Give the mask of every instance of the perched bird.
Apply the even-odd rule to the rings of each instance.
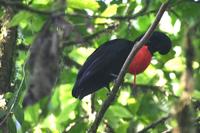
[[[135,43],[136,42],[140,40],[140,39],[143,35],[139,36],[134,42],[124,39],[117,39],[106,42],[103,44],[92,53],[87,59],[78,73],[76,81],[72,91],[72,95],[76,98],[82,99],[84,97],[104,87],[108,87],[110,82],[117,78],[117,76],[119,73],[125,61],[133,47]],[[129,67],[128,73],[129,72],[135,75],[140,73],[144,71],[150,63],[152,55],[156,52],[158,51],[159,53],[164,55],[168,53],[172,46],[170,38],[168,36],[161,32],[155,31],[145,45],[141,48],[133,59]]]

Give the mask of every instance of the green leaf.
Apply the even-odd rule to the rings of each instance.
[[[122,121],[121,120],[125,118],[125,119],[129,119],[133,117],[133,115],[123,106],[118,105],[115,105],[111,106],[108,110],[105,115],[105,117],[108,121],[108,122],[113,129],[115,129],[119,128],[122,123]]]
[[[68,7],[72,8],[83,9],[89,9],[93,11],[95,11],[99,8],[99,4],[94,0],[67,0],[67,3]]]
[[[144,30],[145,32],[151,23],[151,21],[148,16],[142,16],[137,19],[138,22],[138,26],[140,27],[138,27],[140,31],[144,32]]]
[[[119,127],[120,119],[119,118],[115,116],[113,112],[108,110],[105,115],[105,117],[108,121],[110,125],[111,125],[113,129],[115,129]]]
[[[124,107],[119,105],[114,105],[110,107],[109,110],[110,111],[112,112],[114,116],[121,118],[129,118],[133,117],[131,113]]]
[[[156,104],[153,98],[153,97],[157,97],[153,95],[155,94],[147,93],[142,97],[142,98],[140,102],[140,108],[138,110],[137,115],[142,117],[139,118],[145,122],[145,123],[153,120],[157,119],[158,116],[161,115],[162,112],[158,105]]]
[[[195,90],[192,95],[193,97],[194,98],[198,100],[200,100],[200,91]]]
[[[71,116],[70,115],[73,115],[73,111],[76,107],[78,102],[74,102],[70,104],[63,109],[62,110],[62,111],[57,118],[57,122],[62,123],[62,122],[66,122]],[[68,115],[66,115],[67,113]]]
[[[6,115],[6,109],[5,111],[1,109],[0,110],[0,118],[1,118]]]
[[[20,24],[20,22],[24,21],[25,20],[26,20],[32,16],[32,14],[28,12],[24,11],[21,11],[17,13],[12,19],[9,24],[9,26],[12,26],[10,27],[15,26],[16,26]]]
[[[116,15],[117,9],[118,7],[115,3],[114,5],[108,6],[105,11],[100,15],[102,16],[109,17],[115,15]],[[114,22],[112,20],[108,21],[110,20],[103,18],[97,18],[95,21],[95,23],[98,23],[96,24],[101,23],[105,23]]]
[[[128,24],[125,22],[121,22],[123,23],[120,23],[118,30],[117,28],[118,32],[117,33],[120,38],[124,38],[130,33],[126,31],[130,30],[128,28]]]
[[[117,14],[120,16],[126,15],[127,7],[127,5],[126,4],[122,4],[118,6],[117,10]]]
[[[13,94],[14,93],[8,92],[6,93],[5,93],[4,97],[6,98],[4,99],[8,99],[12,98]]]
[[[159,0],[163,3],[165,3],[169,0]]]
[[[69,131],[65,131],[68,133],[85,133],[88,129],[88,124],[82,120],[78,120],[80,121],[74,121],[77,123],[72,127],[74,128],[70,128]]]
[[[3,10],[0,6],[0,20],[1,18],[4,14]]]
[[[132,97],[127,100],[128,104],[128,107],[130,111],[133,115],[137,115],[136,114],[140,106],[140,100],[143,96],[141,96],[141,95],[137,97],[137,99]]]
[[[45,5],[51,2],[53,0],[33,0],[32,4],[38,4]]]
[[[36,15],[38,16],[33,17],[32,16],[30,20],[31,22],[29,24],[29,29],[31,29],[33,33],[34,32],[38,32],[42,27],[45,22],[45,18],[41,18],[43,17]]]
[[[8,117],[7,123],[8,127],[10,133],[17,133],[16,125],[13,119],[11,118],[13,117]]]
[[[74,112],[73,112],[76,107],[78,103],[78,101],[73,98],[71,94],[72,93],[67,93],[65,92],[70,92],[72,87],[72,85],[61,85],[59,88],[60,95],[59,99],[60,97],[61,107],[60,105],[61,109],[61,113],[57,115],[57,120],[55,120],[59,123],[65,122],[66,121],[71,118],[73,119],[74,115]],[[66,115],[67,113],[67,117]]]
[[[126,133],[127,131],[128,126],[129,128],[129,123],[127,122],[122,122],[124,123],[120,124],[118,128],[116,129],[115,130],[116,133]]]
[[[55,88],[54,93],[51,98],[51,101],[48,108],[49,111],[57,111],[57,113],[60,108],[59,106],[60,106],[59,94],[59,90],[57,88],[56,90]]]
[[[178,57],[176,57],[170,60],[165,63],[166,70],[171,71],[178,71],[179,72],[184,70],[185,68],[184,62],[184,58]]]
[[[28,106],[25,111],[24,115],[24,119],[27,121],[31,122],[32,123],[38,123],[40,109],[39,106],[39,104],[36,104],[32,106]]]
[[[87,48],[81,47],[79,48],[74,49],[70,54],[69,52],[69,55],[70,57],[78,62],[79,64],[83,64],[88,56],[94,51],[94,48]]]
[[[23,109],[18,105],[16,105],[14,109],[14,114],[18,122],[19,120],[20,124],[23,124],[24,122],[24,116]]]
[[[117,11],[118,6],[115,4],[114,5],[108,6],[105,11],[100,15],[103,16],[107,16],[107,17],[115,15]]]

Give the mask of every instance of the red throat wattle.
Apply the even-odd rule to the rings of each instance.
[[[137,53],[133,59],[129,67],[129,73],[134,74],[134,84],[135,86],[136,79],[136,75],[142,72],[147,68],[151,61],[152,57],[152,56],[146,45],[144,45]]]

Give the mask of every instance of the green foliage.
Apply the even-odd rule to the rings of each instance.
[[[67,3],[70,8],[83,9],[89,9],[93,11],[94,11],[98,10],[99,6],[99,4],[94,0],[86,0],[82,1],[78,0],[67,0]]]
[[[17,131],[15,122],[12,117],[9,117],[7,121],[7,124],[10,132],[16,133]]]
[[[28,83],[27,80],[23,81],[22,88],[17,99],[17,103],[12,110],[12,115],[8,117],[7,122],[10,132],[32,132],[36,133],[41,132],[51,132],[56,133],[60,132],[81,133],[85,133],[89,128],[94,116],[91,112],[91,101],[89,96],[80,101],[72,97],[71,93],[79,68],[73,63],[69,64],[63,59],[66,55],[73,61],[81,65],[92,52],[103,43],[114,38],[124,38],[129,40],[133,40],[140,35],[144,33],[151,24],[155,18],[156,12],[159,7],[165,0],[157,0],[151,1],[149,6],[145,13],[134,19],[128,19],[124,18],[118,19],[112,19],[108,17],[117,16],[132,16],[144,7],[144,1],[129,0],[128,2],[120,0],[103,1],[87,0],[67,0],[66,21],[73,25],[74,28],[69,37],[63,38],[66,43],[64,50],[61,53],[60,73],[58,80],[50,97],[46,97],[33,105],[23,108],[22,103]],[[137,84],[142,84],[148,87],[136,89],[129,86],[123,85],[117,99],[109,108],[105,115],[104,120],[101,124],[98,131],[99,133],[108,130],[108,125],[115,133],[124,133],[133,128],[138,131],[164,116],[170,112],[176,102],[177,98],[182,93],[181,78],[186,67],[185,51],[183,46],[185,39],[184,33],[194,24],[199,20],[199,10],[200,4],[190,1],[181,1],[183,2],[174,1],[172,6],[168,12],[171,22],[162,22],[166,25],[165,30],[158,26],[157,30],[161,30],[169,35],[173,43],[173,48],[169,54],[164,56],[156,53],[153,58],[152,62],[145,72],[137,76]],[[42,14],[38,14],[19,9],[19,10],[10,22],[10,27],[14,26],[18,26],[18,42],[17,47],[23,45],[30,47],[34,39],[38,34],[48,17]],[[200,102],[200,60],[199,55],[200,45],[200,28],[198,24],[196,33],[191,33],[196,54],[195,59],[194,68],[195,90],[192,97],[193,101]],[[16,52],[15,78],[12,83],[17,91],[24,76],[29,77],[23,74],[23,67],[28,57],[28,53],[19,48]],[[47,11],[54,11],[58,8],[53,0],[34,0],[28,5],[36,10]],[[95,93],[94,104],[95,113],[99,110],[108,94],[107,90],[104,88]],[[173,128],[176,124],[173,118],[163,123],[150,130],[151,133],[158,133]],[[7,109],[13,103],[15,92],[10,92],[3,95],[7,102]],[[124,81],[132,84],[133,79],[133,75],[127,74]],[[116,25],[115,29],[108,30],[101,33],[99,32],[112,25]],[[177,28],[177,20],[181,23],[180,29],[176,32],[172,27]],[[0,119],[4,116],[7,110],[0,110]],[[162,86],[162,90],[155,88],[150,86]],[[198,107],[195,111],[199,118],[200,114]],[[0,16],[5,13],[0,9]],[[22,0],[23,3],[28,3],[28,0]],[[89,37],[96,33],[95,37]],[[74,42],[68,46],[70,41]],[[89,36],[86,40],[83,39]],[[110,86],[114,85],[111,82]],[[74,16],[69,14],[76,14]],[[84,42],[79,41],[84,40]]]

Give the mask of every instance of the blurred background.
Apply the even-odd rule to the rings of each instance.
[[[72,97],[71,93],[79,69],[89,55],[104,42],[117,38],[124,38],[129,40],[133,40],[137,37],[145,32],[152,23],[160,6],[165,0],[74,0],[8,0],[0,0],[0,26],[1,30],[0,37],[0,87],[1,91],[0,100],[0,108],[1,132],[8,131],[12,133],[19,132],[19,133],[30,132],[38,133],[47,132],[58,133],[62,132],[77,133],[83,133],[88,130],[103,102],[108,95],[108,89],[102,89],[92,95],[87,96],[81,101]],[[150,125],[150,127],[147,132],[153,133],[172,132],[174,128],[180,125],[177,117],[171,117],[171,113],[175,112],[183,94],[187,93],[190,97],[189,110],[193,124],[193,128],[200,128],[200,122],[200,51],[200,2],[197,0],[175,0],[170,3],[169,10],[165,12],[156,30],[164,32],[169,36],[173,44],[172,50],[166,55],[160,55],[156,52],[149,67],[141,74],[137,75],[136,88],[132,86],[133,80],[133,76],[129,74],[126,75],[117,98],[107,111],[98,129],[99,133],[109,132],[113,133],[140,132],[146,127]],[[56,54],[50,55],[43,54],[54,46],[51,39],[54,37],[54,32],[58,39]],[[52,19],[52,23],[48,28],[48,22],[54,14],[60,16]],[[34,67],[39,65],[42,69],[35,75]],[[155,127],[151,124],[156,122]],[[29,46],[33,46],[32,51]]]

